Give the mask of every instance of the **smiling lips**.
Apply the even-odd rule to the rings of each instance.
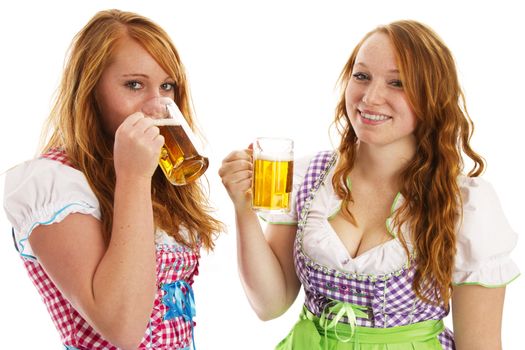
[[[373,125],[380,124],[383,122],[392,118],[388,116],[379,114],[372,114],[360,111],[359,110],[360,117],[361,115],[362,121],[366,124],[371,124]]]

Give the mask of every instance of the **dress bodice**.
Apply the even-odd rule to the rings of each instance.
[[[385,223],[388,232],[392,235],[392,239],[352,259],[327,220],[340,209],[341,200],[335,195],[332,186],[332,173],[337,161],[337,152],[321,152],[307,161],[299,160],[294,177],[293,210],[287,214],[261,214],[262,219],[275,224],[296,224],[298,228],[294,246],[294,258],[296,271],[305,291],[305,308],[317,317],[337,318],[338,322],[347,323],[370,328],[390,328],[420,324],[433,320],[442,320],[448,313],[447,307],[429,293],[424,295],[434,302],[428,303],[417,297],[412,287],[416,265],[416,257],[407,227],[393,227],[393,215],[404,199],[399,193],[391,207],[391,215]],[[516,243],[516,235],[508,225],[492,187],[481,179],[460,177],[458,181],[462,192],[463,214],[457,233],[457,254],[452,279],[453,284],[458,285],[465,283],[496,286],[508,283],[519,275],[519,271],[509,255]],[[452,350],[455,346],[452,332],[446,328],[438,333],[437,337],[443,349]],[[335,304],[354,310],[348,314],[356,320],[351,320],[346,316],[340,318],[329,312]],[[491,242],[495,231],[500,234],[498,242],[487,246],[487,242]],[[398,238],[402,235],[407,245],[405,249]],[[430,284],[425,290],[432,290]]]
[[[191,287],[194,277],[198,272],[198,264],[199,254],[191,250],[175,250],[163,245],[157,245],[156,256],[157,264],[157,292],[149,322],[144,336],[138,349],[150,349],[169,350],[189,348],[192,338],[193,321],[181,314],[174,313],[174,305],[164,298],[169,297],[170,291],[167,287],[172,286],[178,281],[184,281]],[[118,350],[93,329],[89,324],[67,300],[48,276],[37,260],[22,258],[30,278],[34,284],[43,300],[63,343],[72,349],[87,350]],[[183,287],[183,293],[191,292]]]
[[[43,300],[63,343],[68,349],[91,350],[117,350],[117,348],[104,339],[80,314],[64,296],[46,273],[33,252],[28,239],[35,227],[60,222],[71,213],[79,213],[92,216],[100,221],[100,207],[97,199],[81,172],[72,167],[64,153],[59,150],[54,150],[36,159],[24,163],[10,170],[6,179],[5,209],[13,227],[13,237],[28,274]],[[184,349],[191,347],[194,323],[192,319],[195,314],[192,286],[194,276],[198,274],[200,247],[190,247],[177,243],[175,239],[158,229],[155,234],[156,258],[156,274],[157,290],[151,315],[142,340],[139,349],[173,350]],[[187,234],[183,226],[180,234]]]

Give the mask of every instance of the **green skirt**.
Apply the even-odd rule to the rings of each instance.
[[[289,334],[277,345],[276,350],[443,350],[437,337],[445,328],[442,320],[430,320],[409,325],[387,328],[376,328],[355,326],[352,332],[348,324],[339,323],[333,328],[327,330],[320,325],[319,318],[304,307],[300,319]]]

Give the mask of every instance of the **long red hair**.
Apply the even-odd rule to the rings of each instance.
[[[104,237],[107,244],[110,238],[113,216],[113,197],[115,186],[115,174],[113,160],[113,141],[103,132],[98,105],[95,96],[95,89],[105,68],[110,64],[117,41],[123,37],[128,36],[140,43],[158,63],[176,82],[174,99],[191,127],[195,127],[191,111],[189,90],[184,69],[176,49],[166,32],[158,25],[146,18],[134,13],[115,10],[98,12],[74,38],[53,109],[47,122],[43,138],[50,134],[50,138],[42,148],[43,153],[49,149],[59,147],[64,149],[71,163],[85,175],[100,204]],[[222,223],[211,216],[207,198],[199,182],[179,187],[170,184],[158,168],[152,179],[152,197],[155,225],[175,238],[180,243],[192,246],[202,245],[210,249],[214,247],[213,236],[223,230]],[[179,232],[183,226],[191,233],[187,239]]]
[[[451,294],[451,283],[456,247],[456,232],[462,213],[461,193],[458,184],[458,177],[464,170],[463,154],[467,156],[474,164],[467,175],[477,177],[484,171],[485,161],[469,146],[474,127],[466,108],[464,95],[459,84],[453,56],[441,39],[432,29],[416,21],[402,20],[379,27],[368,33],[354,49],[340,76],[341,96],[336,108],[335,124],[341,135],[341,142],[338,150],[340,157],[333,179],[333,187],[343,201],[343,215],[353,221],[353,217],[347,205],[353,198],[345,180],[349,175],[355,162],[358,139],[346,113],[345,91],[360,47],[373,34],[379,32],[388,35],[394,47],[401,78],[407,98],[417,118],[414,134],[416,139],[416,153],[402,172],[400,192],[405,200],[395,214],[394,220],[398,233],[401,226],[409,228],[415,251],[416,271],[413,283],[414,292],[423,300],[434,303],[441,302],[447,307]],[[402,235],[398,235],[408,254],[409,250]]]

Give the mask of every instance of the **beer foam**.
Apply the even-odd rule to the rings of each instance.
[[[255,154],[254,155],[254,159],[257,159],[271,161],[292,161],[294,160],[293,156],[293,152],[291,155],[289,152],[276,153],[276,152],[267,153],[269,152],[260,152]]]
[[[174,119],[172,118],[165,118],[163,119],[153,119],[153,124],[156,126],[174,126],[179,125],[181,124]]]

